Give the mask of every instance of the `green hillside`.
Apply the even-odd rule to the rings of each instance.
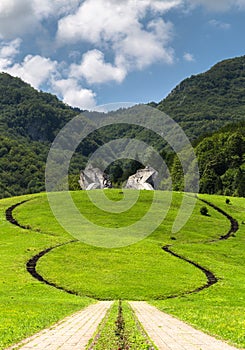
[[[158,104],[151,104],[175,119],[182,127],[191,140],[198,144],[197,140],[202,137],[201,144],[197,146],[197,154],[202,177],[201,182],[201,192],[243,195],[243,190],[238,189],[243,178],[244,164],[244,154],[235,154],[238,149],[232,148],[232,159],[238,157],[239,161],[230,161],[229,154],[227,150],[226,136],[220,136],[223,141],[219,141],[217,135],[210,141],[203,141],[203,135],[217,131],[226,124],[232,125],[240,121],[244,121],[245,109],[245,96],[244,92],[245,80],[244,66],[245,56],[224,61],[219,63],[205,73],[186,79],[171,92],[169,96]],[[70,107],[58,100],[56,96],[38,91],[18,78],[2,73],[0,79],[0,198],[17,195],[40,192],[44,190],[44,174],[45,164],[50,145],[61,128],[81,111]],[[122,137],[137,138],[151,144],[162,156],[171,168],[173,156],[167,154],[161,139],[155,135],[137,126],[130,126],[123,123],[125,116],[135,113],[137,117],[141,118],[140,110],[134,107],[129,110],[123,109],[117,113],[119,124],[103,128],[87,137],[79,147],[72,159],[69,171],[71,189],[78,189],[78,178],[80,170],[84,167],[87,159],[100,145],[113,139]],[[111,165],[108,169],[112,181],[120,184],[137,169],[135,162],[120,160]],[[86,112],[87,123],[97,124],[100,119],[110,119],[113,114],[95,113]],[[180,188],[179,183],[178,165],[175,160],[173,167],[175,189]],[[161,123],[161,119],[153,113],[151,119],[147,121],[149,125]],[[222,170],[211,164],[217,163],[216,158],[223,163]],[[230,127],[230,133],[238,129],[235,125]],[[209,149],[206,155],[205,143],[209,143]],[[244,124],[241,124],[241,131],[244,138]],[[210,186],[206,184],[211,181],[215,181],[215,185]],[[224,148],[222,142],[226,142]]]
[[[66,105],[55,96],[47,93],[37,91],[19,78],[15,78],[3,72],[0,76],[0,179],[0,198],[29,193],[39,192],[44,190],[44,173],[46,160],[50,146],[56,135],[63,126],[71,119],[81,112]],[[71,172],[78,173],[83,162],[83,156],[78,156],[71,166]],[[87,141],[87,149],[91,148],[92,141]]]
[[[245,124],[241,124],[236,130],[235,126],[232,130],[216,133],[212,136],[205,138],[196,148],[196,152],[199,163],[199,168],[201,177],[200,186],[200,191],[203,193],[207,193],[211,194],[218,193],[226,195],[245,196]]]
[[[200,193],[217,194],[237,196],[245,197],[245,122],[237,124],[232,124],[209,136],[205,137],[198,142],[196,144],[195,150],[198,161],[200,176]],[[174,190],[182,190],[183,177],[178,158],[176,157],[173,163],[172,172],[172,176],[174,180]]]
[[[1,133],[7,133],[18,137],[20,135],[32,141],[41,141],[52,142],[58,131],[73,117],[77,115],[77,111],[59,101],[56,96],[43,92],[39,92],[23,81],[19,78],[15,78],[3,72],[0,76],[0,121]]]
[[[213,132],[228,123],[241,121],[245,119],[245,72],[244,68],[245,64],[245,56],[222,61],[214,66],[207,72],[188,78],[183,81],[163,100],[159,103],[153,105],[173,118],[181,125],[189,137],[193,140],[205,133]]]

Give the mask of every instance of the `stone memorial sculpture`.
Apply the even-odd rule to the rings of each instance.
[[[107,175],[98,168],[95,168],[91,165],[89,165],[85,170],[81,172],[80,177],[79,183],[83,191],[84,190],[103,189],[109,188],[113,187]]]
[[[156,170],[151,167],[147,166],[147,167],[143,169],[139,169],[136,173],[128,178],[125,188],[131,189],[144,190],[154,190],[155,188],[155,181],[157,177],[158,173]]]

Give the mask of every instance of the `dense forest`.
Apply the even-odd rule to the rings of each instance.
[[[44,182],[45,178],[45,165],[48,152],[52,142],[59,131],[64,125],[81,111],[70,107],[59,101],[57,97],[47,93],[39,92],[18,78],[15,78],[3,72],[0,76],[0,179],[0,198],[28,193],[40,192],[45,190]],[[71,168],[71,173],[77,174],[85,161],[87,156],[78,155],[77,164],[72,163]],[[90,144],[94,143],[94,141],[87,140],[87,147],[91,148]]]
[[[200,175],[200,192],[202,193],[241,196],[245,196],[245,122],[240,122],[240,123],[227,126],[219,131],[196,142],[195,150],[198,162]],[[183,190],[183,175],[178,157],[175,157],[171,171],[174,182],[173,186],[175,190]]]
[[[165,112],[180,124],[193,143],[199,163],[200,175],[200,192],[245,196],[245,125],[244,121],[245,109],[245,77],[244,68],[245,56],[220,62],[205,73],[190,77],[181,83],[160,103],[151,103],[150,106]],[[64,125],[81,111],[66,105],[50,94],[37,91],[20,79],[12,77],[5,73],[1,73],[0,81],[0,197],[4,197],[23,194],[44,191],[44,178],[46,158],[52,142],[59,131]],[[79,173],[84,167],[88,158],[98,147],[111,140],[120,137],[136,138],[150,143],[165,160],[171,170],[175,190],[181,189],[181,178],[182,174],[177,158],[169,150],[158,136],[139,127],[123,124],[123,117],[132,111],[122,110],[119,114],[119,123],[99,130],[88,136],[79,146],[71,161],[69,172],[71,189],[77,189]],[[130,160],[120,160],[110,165],[106,170],[114,184],[118,186],[129,176],[142,166],[139,162]],[[88,123],[95,123],[100,118],[110,118],[110,114],[85,112],[84,117]],[[154,123],[154,112],[151,121]]]
[[[198,160],[201,179],[200,184],[200,192],[212,194],[215,193],[227,195],[245,196],[245,123],[242,129],[242,125],[235,130],[224,132],[215,133],[214,135],[206,138],[196,147],[196,153]]]
[[[230,59],[220,62],[214,66],[207,72],[188,78],[183,81],[163,100],[159,103],[151,103],[151,105],[165,112],[179,123],[183,128],[190,139],[193,140],[205,133],[213,132],[218,130],[226,124],[233,122],[235,123],[244,120],[245,116],[245,95],[244,91],[245,87],[245,56]]]

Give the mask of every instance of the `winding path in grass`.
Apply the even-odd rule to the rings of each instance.
[[[216,240],[209,241],[209,243],[211,243],[217,241],[226,240],[228,239],[239,230],[239,225],[236,219],[235,219],[230,215],[223,210],[212,203],[206,200],[202,199],[199,198],[199,200],[208,205],[217,211],[224,216],[230,221],[231,225],[229,230],[227,234],[221,236]]]
[[[36,271],[36,267],[38,260],[46,254],[55,249],[62,246],[73,243],[77,242],[77,240],[74,240],[59,244],[58,244],[52,247],[48,248],[45,249],[34,256],[26,263],[26,268],[29,273],[37,280],[55,288],[64,291],[69,294],[78,295],[78,293],[67,289],[47,280]],[[6,210],[5,214],[6,218],[10,223],[23,229],[29,230],[32,229],[28,226],[20,224],[14,217],[13,214],[14,209],[27,202],[31,200],[25,200],[13,205]]]
[[[213,272],[209,270],[197,263],[191,260],[176,253],[170,248],[174,247],[171,245],[167,245],[162,247],[165,252],[175,257],[192,265],[203,272],[207,279],[207,283],[193,290],[158,298],[158,300],[170,299],[179,297],[190,294],[199,292],[203,290],[212,286],[218,282],[218,279]],[[45,249],[34,256],[26,263],[26,268],[29,273],[36,279],[41,282],[60,290],[64,291],[70,294],[79,295],[77,292],[67,289],[47,280],[36,271],[36,267],[39,260],[41,258],[56,248],[77,242],[77,240],[74,240],[59,244],[49,248]],[[217,211],[224,216],[230,221],[231,225],[229,230],[226,234],[221,236],[217,239],[208,241],[207,243],[211,243],[217,241],[225,240],[231,237],[234,233],[238,231],[239,227],[237,220],[235,219],[223,210],[212,203],[203,199],[198,199],[203,202]],[[6,210],[6,219],[12,224],[24,229],[30,229],[30,227],[22,225],[14,218],[13,213],[14,209],[31,200],[25,200],[13,205]]]
[[[78,296],[80,294],[76,292],[68,289],[67,289],[47,280],[36,271],[36,267],[38,260],[46,254],[55,249],[59,247],[67,245],[73,243],[78,242],[74,240],[68,242],[59,244],[55,246],[48,248],[40,252],[31,258],[26,264],[26,268],[27,270],[32,276],[33,277],[39,281],[44,283],[55,288],[63,291],[69,294],[76,295]]]
[[[207,279],[207,283],[202,286],[190,291],[185,292],[165,297],[164,299],[171,299],[186,295],[187,295],[199,292],[212,286],[218,282],[218,278],[216,277],[214,273],[197,263],[176,253],[172,250],[170,245],[165,245],[167,246],[162,247],[163,250],[171,255],[188,263],[194,266],[200,270],[205,274]],[[232,235],[238,231],[239,227],[237,220],[220,208],[212,203],[206,200],[198,198],[201,201],[214,209],[227,218],[230,222],[230,228],[227,234],[221,236],[215,240],[211,240],[206,242],[207,243],[211,243],[223,240],[225,240],[229,239]]]
[[[169,248],[173,246],[165,245],[167,246],[162,247],[163,250],[173,256],[192,265],[203,272],[205,275],[207,279],[207,283],[193,290],[171,295],[164,298],[160,298],[159,300],[167,299],[171,299],[186,295],[187,295],[199,292],[205,289],[210,287],[218,282],[218,278],[214,275],[214,273],[202,266],[195,262],[176,253],[172,250]]]
[[[29,227],[27,226],[21,225],[13,216],[13,210],[17,207],[31,200],[25,200],[20,202],[16,204],[15,204],[8,208],[7,209],[5,213],[5,214],[7,221],[8,221],[12,224],[24,229],[29,229]]]

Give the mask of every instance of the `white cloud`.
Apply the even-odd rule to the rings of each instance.
[[[114,41],[119,40],[121,36],[125,36],[125,32],[128,31],[129,27],[135,25],[135,13],[130,13],[130,9],[126,10],[128,1],[124,1],[119,4],[112,0],[85,0],[78,10],[74,15],[70,15],[61,19],[58,24],[58,40],[64,43],[68,40],[75,42],[82,40],[85,40],[94,44],[101,44],[106,41]]]
[[[195,58],[194,58],[193,54],[187,52],[185,53],[184,53],[183,57],[185,61],[190,62],[195,62]]]
[[[170,9],[175,8],[181,5],[182,1],[182,0],[163,1],[161,0],[156,1],[148,0],[149,5],[153,10],[163,12],[169,11]]]
[[[7,67],[4,71],[14,76],[19,77],[30,84],[35,88],[39,89],[38,88],[50,78],[51,74],[56,72],[57,62],[51,60],[37,55],[35,56],[27,55],[22,63],[17,63],[10,67]]]
[[[0,70],[8,73],[14,76],[19,77],[26,82],[30,84],[38,90],[45,82],[53,87],[54,92],[59,94],[63,98],[64,102],[75,107],[79,107],[83,109],[92,109],[96,104],[95,98],[96,96],[94,92],[88,89],[85,89],[80,86],[75,78],[61,79],[57,80],[57,76],[65,74],[64,68],[55,61],[38,55],[34,56],[28,54],[21,63],[14,63],[15,57],[19,52],[21,41],[20,39],[16,39],[9,42],[4,42],[0,43]]]
[[[187,0],[187,3],[191,6],[193,7],[201,5],[210,11],[220,12],[227,11],[232,8],[235,8],[240,10],[245,9],[245,0]]]
[[[94,48],[84,53],[80,64],[75,64],[62,66],[50,59],[37,55],[27,55],[22,62],[14,63],[14,57],[18,51],[18,42],[12,44],[3,48],[0,58],[0,67],[12,75],[20,77],[37,89],[43,84],[48,82],[63,98],[66,103],[83,108],[94,108],[96,96],[94,92],[81,86],[79,82],[82,78],[89,84],[100,84],[112,81],[121,83],[129,72],[136,69],[142,69],[158,61],[172,64],[174,55],[173,50],[169,47],[169,43],[172,38],[172,25],[164,21],[158,16],[181,4],[182,0],[142,0],[138,3],[134,0],[72,0],[13,0],[2,0],[0,4],[0,37],[14,37],[17,31],[21,35],[26,31],[34,31],[42,28],[42,19],[53,16],[58,23],[57,39],[61,45],[79,41],[88,41]],[[104,51],[109,51],[114,57],[114,63],[105,61]],[[151,11],[152,15],[148,21],[146,16]],[[59,73],[59,80],[56,79]]]
[[[231,28],[231,25],[228,23],[223,22],[213,19],[214,20],[210,20],[209,23],[212,26],[218,28],[218,29],[227,30]]]
[[[182,0],[168,0],[164,1],[156,0],[141,0],[139,3],[134,0],[126,0],[119,2],[115,0],[85,0],[75,14],[64,17],[59,21],[58,26],[57,39],[60,45],[64,45],[68,42],[72,42],[87,41],[97,49],[85,54],[80,69],[80,74],[84,76],[89,83],[99,83],[114,80],[119,82],[123,80],[127,72],[136,69],[142,69],[156,62],[160,61],[164,63],[172,63],[174,54],[169,45],[172,38],[172,24],[164,22],[157,14],[162,13],[180,4]],[[104,62],[104,57],[98,50],[108,49],[112,51],[115,57],[115,61],[114,65]],[[155,19],[147,22],[143,24],[141,19],[145,19],[149,10],[153,10]]]
[[[0,45],[0,57],[3,58],[12,58],[16,56],[19,52],[20,44],[21,44],[21,40],[20,38],[16,38],[16,39],[11,41],[7,43],[8,42],[2,42]]]
[[[33,7],[34,13],[37,17],[41,19],[50,16],[56,16],[56,17],[67,14],[72,13],[76,10],[81,2],[81,0],[51,0],[53,1],[47,0],[31,0],[32,4],[33,2]]]
[[[21,39],[18,38],[9,42],[0,42],[0,70],[8,73],[14,76],[19,77],[30,84],[34,87],[38,89],[41,85],[49,79],[52,74],[56,72],[57,62],[52,61],[48,58],[42,57],[38,55],[33,56],[28,54],[21,63],[15,63],[16,55],[20,52]]]
[[[70,71],[72,77],[77,77],[79,76],[85,78],[89,84],[96,84],[105,83],[111,81],[122,82],[126,76],[126,72],[124,68],[116,67],[111,64],[104,61],[104,55],[101,51],[97,50],[91,50],[84,54],[82,61],[80,65],[72,64]]]
[[[42,20],[47,17],[52,16],[58,19],[62,15],[66,15],[75,11],[78,7],[81,1],[81,0],[35,0],[1,0],[0,5],[0,37],[7,39],[13,38],[17,35],[19,36],[31,30],[33,31],[40,30]]]
[[[57,93],[62,96],[64,102],[72,106],[77,107],[78,107],[84,110],[86,109],[90,110],[94,108],[96,106],[96,102],[95,100],[96,94],[91,90],[82,88],[78,83],[76,79],[70,78],[67,79],[53,80],[52,84],[53,88],[56,92]]]
[[[151,32],[143,32],[137,29],[135,29],[130,36],[119,42],[114,45],[116,53],[116,64],[127,67],[128,70],[138,69],[142,69],[156,62],[161,61],[165,63],[173,63],[173,50],[170,48],[163,48],[159,43],[159,39],[155,33]]]
[[[10,66],[11,66],[14,60],[15,56],[19,53],[19,49],[21,42],[22,41],[18,38],[9,42],[3,42],[3,40],[0,44],[0,70],[3,71]]]
[[[133,0],[51,0],[1,0],[0,5],[0,37],[7,39],[11,39],[18,35],[19,36],[27,32],[40,30],[42,26],[42,20],[49,17],[53,17],[55,21],[59,21],[58,37],[63,43],[66,39],[75,40],[80,39],[95,43],[106,41],[119,38],[137,25],[141,19],[145,17],[148,11],[152,11],[155,16],[160,15],[172,9],[184,6],[191,8],[201,5],[211,11],[227,11],[232,8],[243,10],[245,9],[245,0],[141,0],[137,1]]]
[[[0,35],[2,38],[9,39],[21,34],[26,31],[31,27],[35,25],[35,20],[33,16],[33,11],[32,2],[29,0],[1,0],[0,5]]]
[[[57,36],[59,41],[65,43],[67,39],[77,42],[81,40],[85,40],[94,44],[101,44],[104,42],[121,40],[120,39],[130,35],[130,31],[140,26],[140,19],[144,18],[149,9],[159,12],[165,12],[181,4],[181,0],[140,0],[142,1],[128,0],[121,1],[115,0],[84,0],[78,10],[73,14],[66,16],[59,20],[58,25],[58,32]]]

